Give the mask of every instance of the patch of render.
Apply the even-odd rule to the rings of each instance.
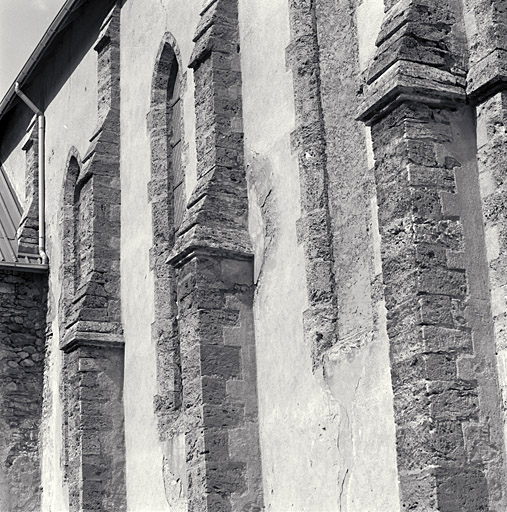
[[[65,464],[63,458],[64,453],[62,449],[63,442],[63,435],[61,409],[65,398],[61,387],[64,381],[61,372],[61,367],[63,355],[58,346],[59,331],[58,316],[62,307],[61,303],[56,301],[51,286],[54,278],[51,274],[53,270],[59,267],[52,258],[51,244],[48,244],[48,255],[51,263],[50,267],[46,318],[44,370],[43,385],[42,418],[39,433],[39,443],[41,454],[41,471],[42,475],[41,484],[42,489],[41,510],[69,510],[69,505],[63,496],[68,496],[64,476]],[[61,267],[58,272],[60,280],[62,272]],[[54,309],[58,303],[58,310]]]
[[[61,293],[60,347],[63,351],[62,387],[63,395],[64,479],[68,486],[70,510],[95,509],[120,511],[126,509],[125,494],[125,453],[123,419],[123,339],[120,312],[120,278],[119,274],[120,248],[119,108],[120,102],[119,74],[120,56],[120,7],[118,3],[105,19],[95,49],[98,56],[98,127],[91,139],[89,148],[81,163],[75,150],[70,153],[64,188],[64,236],[62,285],[68,287]]]
[[[389,367],[389,344],[385,327],[386,323],[376,205],[375,179],[368,158],[368,142],[363,125],[356,120],[363,84],[361,66],[368,55],[368,48],[361,53],[360,45],[369,46],[376,33],[368,33],[359,38],[357,22],[359,9],[363,8],[363,19],[375,11],[383,10],[383,2],[336,2],[332,0],[315,1],[320,70],[320,93],[326,142],[328,194],[333,250],[334,292],[339,313],[336,323],[336,344],[324,354],[322,385],[327,389],[340,410],[338,446],[340,454],[339,488],[341,510],[396,510],[400,507],[397,482],[396,447],[392,391]],[[375,460],[370,459],[373,450],[376,454]],[[375,424],[370,423],[375,416]]]
[[[479,255],[483,250],[483,234],[473,210],[478,204],[474,137],[470,113],[464,105],[465,95],[466,52],[463,42],[461,14],[453,3],[390,2],[377,43],[378,50],[370,70],[366,100],[360,117],[372,126],[372,133],[382,249],[382,257],[395,410],[399,482],[402,508],[413,510],[505,510],[505,502],[501,482],[504,471],[503,455],[497,447],[503,445],[499,408],[498,383],[494,365],[489,306],[482,289],[485,269]]]
[[[325,129],[322,110],[320,67],[316,20],[315,3],[311,0],[289,0],[289,10],[291,41],[287,49],[287,64],[293,73],[296,120],[296,128],[291,135],[293,152],[298,155],[300,172],[302,217],[298,223],[298,238],[305,252],[306,275],[309,307],[304,313],[304,327],[306,340],[312,348],[313,366],[315,370],[321,367],[324,353],[336,344],[336,325],[338,313],[335,292],[333,248],[328,195],[328,178]]]
[[[45,274],[28,273],[2,269],[0,273],[0,435],[0,509],[15,512],[34,512],[40,510],[41,488],[41,472],[39,438],[39,431],[42,415],[43,376],[45,351],[44,336],[47,292],[47,278]]]
[[[69,510],[69,504],[63,497],[68,495],[64,478],[63,471],[65,466],[62,457],[63,432],[60,412],[64,395],[60,387],[63,381],[60,371],[62,356],[55,341],[58,335],[58,330],[54,332],[46,332],[46,350],[44,364],[43,399],[43,406],[40,433],[40,442],[42,459],[41,464],[42,479],[41,483],[42,491],[41,510]],[[54,379],[53,375],[59,375],[59,379]],[[48,297],[48,304],[52,298]]]
[[[205,3],[194,41],[196,43],[189,67],[194,68],[197,154],[197,186],[192,194],[169,261],[178,271],[178,298],[183,388],[183,408],[186,412],[188,424],[185,439],[189,511],[261,510],[262,506],[262,487],[259,446],[254,333],[253,326],[253,270],[251,246],[247,228],[248,205],[244,167],[241,88],[237,0],[216,0]]]
[[[278,229],[277,220],[278,216],[277,207],[274,195],[274,174],[269,159],[263,158],[258,154],[252,154],[246,167],[246,177],[248,186],[249,204],[249,229],[253,244],[258,255],[254,261],[254,279],[257,295],[262,282],[266,263],[270,255],[275,253],[278,236]]]
[[[181,72],[181,57],[176,41],[170,33],[166,32],[157,57],[151,96],[151,107],[147,117],[151,146],[151,179],[148,185],[148,197],[151,202],[153,246],[150,251],[150,267],[154,276],[154,291],[155,319],[152,325],[152,342],[156,345],[157,363],[157,394],[154,399],[154,408],[158,423],[159,438],[164,444],[163,478],[167,503],[172,507],[185,510],[187,485],[185,473],[181,471],[181,457],[177,449],[179,440],[185,431],[185,415],[182,409],[183,392],[182,383],[176,270],[166,263],[175,242],[175,235],[183,217],[185,205],[184,172],[182,153],[184,129],[182,111],[183,96],[186,89],[186,75]]]

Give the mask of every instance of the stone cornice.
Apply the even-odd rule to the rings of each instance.
[[[465,79],[450,72],[419,63],[401,60],[396,62],[374,81],[367,89],[366,99],[362,102],[358,119],[366,124],[371,125],[394,109],[401,103],[408,101],[414,101],[436,106],[451,106],[466,101],[465,84]]]
[[[467,55],[464,39],[462,16],[458,8],[451,1],[421,0],[398,0],[387,10],[376,43],[377,51],[369,69],[364,99],[360,107],[358,119],[370,125],[376,122],[403,102],[411,101],[439,107],[452,106],[466,101],[466,77]]]
[[[498,48],[493,50],[486,56],[470,68],[467,78],[467,94],[471,103],[476,104],[481,103],[498,92],[507,89],[507,50],[502,48]]]
[[[79,321],[68,328],[60,344],[60,349],[67,353],[71,352],[76,349],[83,346],[92,347],[112,347],[114,346],[123,347],[124,343],[124,339],[122,334],[117,332],[111,332],[115,326],[121,332],[121,325],[112,323],[99,323],[103,325],[97,326],[98,322],[87,322]]]

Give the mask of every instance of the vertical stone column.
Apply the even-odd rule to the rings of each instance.
[[[95,49],[98,54],[98,129],[91,139],[91,144],[84,158],[75,183],[75,193],[65,195],[74,198],[74,204],[66,212],[64,232],[73,234],[74,242],[64,256],[65,271],[63,317],[61,349],[65,352],[63,374],[65,409],[65,445],[66,473],[69,489],[69,502],[71,511],[91,510],[116,511],[126,510],[124,420],[122,395],[124,354],[120,302],[120,178],[119,97],[120,6],[116,5],[105,20]]]
[[[429,3],[417,1],[389,4],[377,43],[378,51],[370,72],[366,101],[361,118],[372,126],[384,280],[394,402],[401,506],[405,510],[450,512],[454,511],[505,510],[503,437],[498,378],[496,371],[489,304],[481,288],[486,275],[483,232],[477,225],[475,210],[479,209],[473,118],[465,105],[465,63],[460,14],[450,2]]]
[[[41,468],[39,438],[39,430],[42,412],[42,401],[44,358],[45,349],[44,342],[47,289],[47,275],[11,269],[0,269],[0,510],[12,512],[35,512],[40,510],[41,484]]]
[[[198,184],[191,197],[170,261],[177,270],[179,318],[183,385],[183,407],[187,415],[186,449],[189,512],[252,510],[263,508],[257,404],[254,331],[252,307],[253,297],[253,258],[247,227],[247,196],[243,157],[242,107],[237,2],[233,0],[206,1],[195,39],[196,44],[190,66],[194,69],[197,127]]]

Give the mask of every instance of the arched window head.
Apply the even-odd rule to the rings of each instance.
[[[179,59],[175,44],[170,36],[166,36],[166,42],[162,45],[157,61],[153,81],[151,104],[152,175],[152,184],[156,198],[165,202],[165,208],[159,205],[154,234],[154,242],[164,241],[171,247],[174,243],[174,235],[181,224],[185,207],[184,178],[184,171],[182,163],[182,100],[181,96],[182,80]]]

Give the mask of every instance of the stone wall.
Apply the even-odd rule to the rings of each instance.
[[[487,288],[486,243],[481,209],[488,206],[480,201],[474,112],[464,105],[467,96],[466,77],[473,82],[474,59],[468,60],[468,49],[463,35],[465,24],[461,9],[453,3],[389,2],[377,43],[377,52],[369,70],[365,103],[360,117],[372,126],[384,285],[394,401],[401,506],[412,510],[504,510],[505,494],[502,481],[505,470],[503,421],[490,298]]]
[[[51,262],[47,352],[42,339],[44,277],[12,271],[0,273],[0,309],[20,312],[0,322],[1,401],[3,446],[0,510],[173,510],[193,512],[249,510],[436,511],[505,510],[505,437],[506,349],[504,157],[506,115],[503,11],[496,1],[376,0],[257,0],[197,0],[125,1],[114,4],[96,2],[79,22],[84,6],[71,15],[72,33],[57,36],[55,63],[72,62],[53,84],[51,70],[39,75],[52,84],[47,99],[48,250]],[[20,237],[24,250],[36,250],[37,140],[27,115],[9,117],[13,133],[0,139],[2,160],[27,206]],[[82,42],[89,22],[94,41]]]
[[[41,421],[45,348],[45,324],[47,289],[47,275],[0,268],[0,483],[0,510],[16,512],[34,512],[40,510],[41,502],[41,464],[39,438],[39,430]]]
[[[63,265],[61,276],[62,289],[59,316],[60,347],[64,352],[61,378],[63,395],[64,481],[68,486],[70,510],[122,510],[126,509],[125,486],[125,460],[123,394],[123,344],[121,320],[119,263],[120,227],[119,132],[119,8],[117,4],[104,20],[95,48],[97,55],[98,105],[98,126],[90,141],[90,147],[81,162],[76,150],[70,150],[62,199]]]

